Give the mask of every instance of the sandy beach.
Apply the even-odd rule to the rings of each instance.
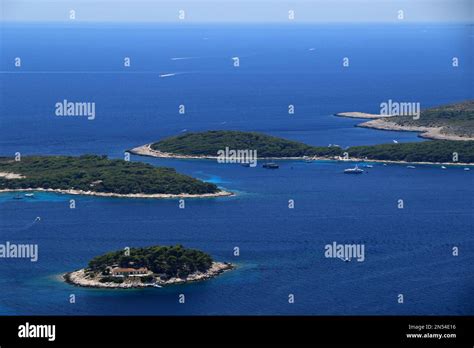
[[[199,272],[194,273],[184,278],[172,278],[165,280],[157,279],[155,283],[142,283],[139,277],[128,277],[121,283],[107,282],[103,283],[99,281],[100,277],[98,276],[90,276],[85,273],[85,269],[81,269],[73,272],[67,273],[63,275],[63,280],[70,284],[83,287],[100,288],[128,289],[135,288],[142,288],[173,285],[206,280],[213,278],[226,271],[235,268],[235,266],[229,263],[213,262],[211,267],[208,271],[203,273]]]

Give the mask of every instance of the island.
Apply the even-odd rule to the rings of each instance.
[[[226,271],[234,268],[233,264],[214,261],[210,255],[198,250],[185,248],[181,245],[173,246],[153,246],[128,249],[110,252],[96,257],[89,261],[88,267],[64,274],[63,279],[68,283],[78,286],[100,288],[117,288],[121,289],[132,288],[157,287],[176,284],[180,284],[210,279]]]
[[[439,140],[474,141],[474,100],[467,101],[430,108],[423,110],[417,118],[410,116],[389,116],[356,112],[337,113],[336,116],[345,117],[374,119],[357,125],[361,127],[384,130],[420,132],[420,137]]]
[[[79,157],[65,156],[39,156],[23,157],[18,162],[14,159],[4,157],[0,158],[0,192],[17,191],[46,191],[70,194],[91,195],[109,197],[153,198],[183,198],[228,196],[233,194],[222,190],[215,185],[178,173],[173,168],[155,167],[150,164],[114,159],[108,159],[107,156],[85,155]]]
[[[222,150],[226,148],[245,150],[243,149],[257,150],[257,154],[258,158],[275,159],[298,159],[307,156],[332,156],[340,154],[340,148],[336,147],[318,147],[307,145],[301,142],[293,141],[256,132],[249,132],[230,130],[213,130],[204,132],[188,133],[167,138],[155,143],[148,144],[129,150],[133,154],[156,157],[177,158],[214,159],[218,157],[218,151]]]
[[[218,151],[227,147],[233,149],[249,149],[256,150],[258,158],[287,159],[310,159],[360,161],[366,160],[397,163],[437,163],[451,165],[459,165],[474,164],[474,141],[460,141],[438,140],[408,143],[397,143],[350,147],[345,149],[338,146],[315,146],[254,132],[233,131],[225,130],[217,130],[197,133],[189,133],[168,138],[130,150],[134,154],[156,157],[216,159]]]

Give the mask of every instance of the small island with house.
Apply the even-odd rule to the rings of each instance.
[[[111,252],[95,257],[88,263],[88,267],[64,274],[63,277],[66,282],[77,286],[99,288],[119,288],[123,289],[130,288],[160,287],[168,285],[179,284],[210,279],[235,267],[230,263],[214,261],[211,256],[199,250],[186,248],[181,245],[173,246],[154,246],[139,248],[133,248]]]

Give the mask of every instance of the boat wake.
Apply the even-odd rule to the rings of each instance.
[[[172,77],[174,76],[188,74],[193,72],[174,72],[172,73],[165,73],[159,74],[159,77],[162,78]]]
[[[170,77],[175,76],[178,74],[176,73],[169,73],[165,74],[160,74],[159,77],[162,78]]]
[[[198,59],[202,57],[200,57],[174,57],[170,59],[173,61],[185,60]]]
[[[13,228],[13,230],[18,231],[24,231],[28,230],[37,224],[41,221],[41,219],[38,215],[38,217],[36,217],[34,221],[29,223],[24,226],[17,229],[18,228]]]

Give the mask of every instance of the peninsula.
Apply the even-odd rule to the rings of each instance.
[[[230,131],[210,131],[198,133],[189,133],[164,139],[158,142],[135,148],[130,151],[136,154],[155,157],[216,159],[218,150],[228,147],[234,149],[249,149],[256,150],[258,158],[287,159],[305,159],[309,158],[331,160],[343,160],[346,152],[350,161],[368,160],[399,163],[407,162],[412,163],[439,163],[457,165],[474,164],[474,141],[455,141],[441,140],[409,143],[372,145],[366,146],[356,146],[343,149],[337,146],[314,146],[254,132]],[[453,153],[458,155],[453,161]]]
[[[107,158],[107,156],[85,155],[80,157],[60,156],[41,156],[23,157],[19,162],[11,158],[0,157],[0,192],[17,191],[46,191],[72,194],[91,195],[109,197],[153,198],[182,198],[227,196],[233,194],[222,190],[215,185],[178,173],[173,168],[155,167],[149,164]]]
[[[470,141],[474,141],[474,101],[470,100],[463,102],[450,104],[423,110],[418,118],[413,118],[413,116],[389,116],[356,112],[347,112],[335,114],[336,116],[369,119],[373,120],[356,125],[359,127],[371,128],[383,130],[420,132],[420,137],[441,140]]]
[[[130,288],[158,287],[204,280],[212,278],[227,270],[234,268],[233,264],[214,261],[210,255],[198,250],[185,248],[181,245],[173,246],[154,246],[139,248],[133,248],[111,252],[92,258],[86,268],[64,274],[63,277],[65,281],[76,286],[102,288],[119,288],[123,289]]]

